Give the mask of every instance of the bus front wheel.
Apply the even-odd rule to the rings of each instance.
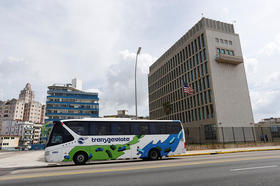
[[[88,159],[88,155],[84,152],[77,152],[74,156],[73,160],[76,165],[84,165]]]
[[[160,154],[158,150],[156,149],[151,149],[149,153],[149,160],[156,160],[160,158]]]

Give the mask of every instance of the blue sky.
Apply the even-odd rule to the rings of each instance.
[[[48,85],[55,83],[69,83],[73,77],[77,77],[83,80],[83,89],[88,90],[98,90],[100,94],[100,115],[109,114],[115,114],[117,109],[128,109],[130,114],[134,114],[134,70],[135,56],[138,46],[143,47],[139,58],[138,81],[139,115],[148,115],[148,102],[147,81],[148,67],[165,51],[194,25],[202,16],[230,23],[234,23],[236,32],[240,35],[242,49],[245,60],[246,71],[255,121],[268,117],[279,117],[280,103],[278,99],[280,95],[280,73],[279,68],[280,46],[279,1],[239,1],[223,1],[213,0],[209,1],[157,0],[144,0],[140,1],[132,0],[97,1],[91,0],[50,0],[46,1],[40,0],[35,1],[27,0],[0,0],[0,100],[10,99],[18,96],[20,90],[24,88],[26,83],[30,82],[35,93],[36,99],[44,103]]]

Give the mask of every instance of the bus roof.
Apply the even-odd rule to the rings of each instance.
[[[116,121],[133,122],[137,122],[135,121],[140,122],[138,121],[143,122],[182,122],[179,120],[144,120],[140,119],[142,120],[138,120],[127,118],[84,118],[82,119],[71,119],[61,120],[61,122],[70,121]]]

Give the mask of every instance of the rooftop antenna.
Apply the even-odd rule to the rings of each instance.
[[[202,12],[201,14],[202,18],[204,15]]]

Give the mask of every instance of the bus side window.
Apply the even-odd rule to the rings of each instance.
[[[180,123],[174,123],[176,122],[172,123],[168,123],[167,126],[167,133],[170,134],[176,134],[180,132],[181,128],[181,127]]]
[[[73,121],[71,122],[65,122],[66,126],[68,127],[76,133],[76,134],[81,135],[89,135],[89,124],[88,122],[80,121]]]
[[[112,133],[110,134],[115,135],[130,135],[130,127],[129,123],[125,123],[117,122],[112,124],[111,125]]]
[[[166,128],[166,124],[165,123],[155,122],[154,123],[150,123],[151,134],[167,134]]]
[[[96,135],[111,135],[111,130],[110,123],[102,122],[96,122],[95,127],[96,131],[95,129]]]
[[[149,125],[148,123],[134,123],[132,124],[133,126],[133,134],[138,135],[142,135],[151,134],[150,130]]]

